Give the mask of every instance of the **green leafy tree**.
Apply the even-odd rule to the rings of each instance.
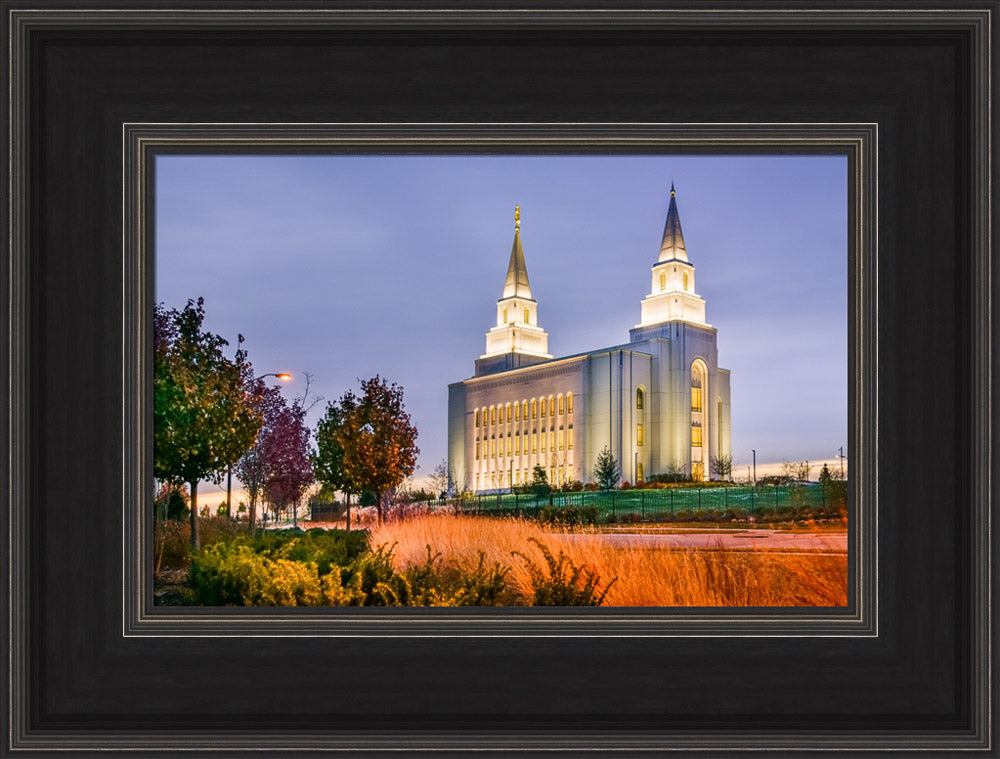
[[[594,476],[601,489],[606,491],[615,487],[619,479],[618,464],[607,445],[600,452],[595,462]]]
[[[346,478],[360,492],[373,494],[380,524],[384,521],[383,495],[396,489],[413,473],[419,449],[415,442],[418,433],[403,405],[403,387],[377,376],[361,382],[361,394],[354,409],[343,418],[338,435],[343,452],[343,466]]]
[[[202,330],[205,312],[203,297],[196,301],[190,300],[182,311],[157,305],[154,315],[154,475],[162,481],[174,483],[188,482],[190,490],[191,542],[196,549],[200,546],[197,492],[199,482],[206,480],[220,482],[228,467],[236,463],[253,443],[261,426],[261,420],[245,390],[244,379],[250,371],[245,352],[240,346],[233,361],[222,353],[228,342],[220,336]]]
[[[317,481],[321,483],[324,489],[332,493],[338,490],[344,494],[346,503],[345,517],[347,530],[351,529],[350,497],[360,491],[357,485],[349,479],[345,466],[345,454],[341,435],[345,422],[357,408],[358,400],[352,391],[348,390],[339,401],[329,403],[324,415],[318,422],[315,434],[316,447],[313,452],[313,468]]]
[[[531,488],[536,497],[543,497],[549,495],[551,491],[551,487],[549,483],[546,471],[541,465],[535,465],[532,472],[532,479]]]

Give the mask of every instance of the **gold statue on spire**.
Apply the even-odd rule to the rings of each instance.
[[[515,230],[519,232],[520,226],[520,206],[516,204],[515,209]]]

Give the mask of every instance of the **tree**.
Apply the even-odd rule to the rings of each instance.
[[[711,470],[719,480],[729,480],[732,472],[732,456],[727,454],[716,456],[710,456],[709,462]]]
[[[543,497],[551,493],[551,488],[546,471],[540,464],[536,464],[532,472],[532,480],[531,487],[536,497]]]
[[[204,319],[204,298],[189,300],[182,312],[157,304],[154,313],[154,475],[161,480],[173,483],[189,482],[191,499],[191,545],[199,548],[197,489],[199,482],[206,479],[219,482],[229,466],[233,465],[252,445],[263,422],[245,391],[244,379],[249,369],[245,351],[239,346],[234,361],[226,358],[222,350],[229,343],[220,336],[201,330]]]
[[[608,446],[605,446],[598,455],[595,463],[594,472],[594,476],[601,489],[606,491],[615,487],[619,479],[618,464],[616,460],[613,456]]]
[[[785,461],[781,463],[782,476],[788,481],[808,481],[811,467],[807,461],[797,462],[791,462]]]
[[[315,479],[309,453],[309,440],[310,432],[304,421],[305,411],[297,401],[290,406],[286,405],[278,411],[272,423],[267,427],[260,443],[267,470],[267,477],[264,487],[264,493],[270,503],[279,510],[293,506],[293,522],[297,527],[297,507],[305,490]]]
[[[451,488],[452,478],[447,466],[446,460],[441,460],[428,479],[435,498],[439,498],[444,497]]]
[[[361,382],[361,394],[354,409],[344,417],[338,434],[343,452],[343,466],[346,479],[361,492],[370,492],[374,497],[379,523],[384,521],[383,495],[397,488],[413,471],[419,450],[415,442],[418,433],[403,405],[403,387],[377,376]]]
[[[316,447],[312,455],[314,473],[318,481],[327,489],[344,493],[346,502],[346,529],[351,530],[350,498],[352,494],[360,492],[357,484],[349,480],[344,464],[344,450],[341,432],[345,421],[357,408],[358,400],[352,391],[348,390],[339,401],[329,403],[324,416],[318,422],[315,437]]]
[[[286,406],[280,387],[275,385],[269,386],[260,378],[255,379],[250,376],[246,380],[247,391],[254,407],[262,419],[263,426],[254,444],[241,458],[234,467],[234,471],[247,492],[249,502],[248,525],[251,530],[255,529],[257,508],[257,504],[264,494],[264,489],[269,477],[269,464],[262,441],[266,436],[266,431],[275,424],[279,411]]]

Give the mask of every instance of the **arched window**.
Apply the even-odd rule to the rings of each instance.
[[[659,286],[661,291],[664,291],[666,288],[666,272],[661,272],[659,276]]]
[[[637,446],[644,446],[644,431],[643,424],[637,424],[636,433]]]
[[[568,392],[567,397],[567,413],[572,414],[573,412],[573,394]]]
[[[523,320],[525,325],[529,324],[529,319],[530,315],[529,308],[525,307],[523,311]]]
[[[689,282],[689,277],[687,272],[684,272],[682,277],[683,287],[684,291],[688,290]]]
[[[490,409],[490,423],[492,424],[496,424],[496,407],[491,406]]]
[[[480,427],[481,418],[479,409],[475,409],[475,427]]]
[[[499,424],[503,424],[505,419],[504,412],[504,407],[499,405],[498,410],[498,414]]]
[[[479,441],[476,441],[475,452],[475,456],[476,460],[479,460],[481,456],[480,455],[481,451],[480,449],[481,445]]]
[[[636,395],[636,409],[644,409],[644,391],[641,387],[637,388]]]
[[[537,416],[537,400],[532,398],[531,405],[531,416],[534,420]]]
[[[547,413],[547,401],[544,397],[540,399],[540,406],[541,412],[540,414],[542,418],[546,417]]]
[[[563,395],[561,393],[558,397],[558,413],[561,415],[565,413],[565,408],[564,404],[565,400]]]
[[[515,420],[518,421],[520,420],[520,406],[519,402],[515,402],[514,405]]]

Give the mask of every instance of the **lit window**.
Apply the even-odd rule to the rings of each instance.
[[[550,416],[556,416],[556,407],[555,400],[554,396],[550,396],[548,400],[548,408]]]
[[[513,421],[512,411],[512,407],[509,402],[506,406],[506,418],[508,422]]]
[[[515,438],[515,455],[520,455],[521,439],[519,436]]]
[[[537,400],[532,399],[531,404],[531,416],[533,419],[537,417]]]
[[[514,405],[515,420],[519,421],[520,419],[520,406],[519,402],[515,402]]]
[[[499,474],[499,481],[500,487],[504,487],[505,472],[501,471]]]
[[[544,432],[542,432],[541,435],[541,452],[546,452],[546,436]]]
[[[505,324],[509,322],[508,315],[508,309],[505,307],[503,310],[503,321]]]
[[[479,441],[477,441],[476,444],[475,458],[478,460],[480,459],[480,455],[481,451],[480,452],[481,445]]]
[[[571,428],[567,437],[567,444],[568,450],[573,450],[573,432]]]
[[[525,324],[529,324],[529,308],[525,307],[523,313],[523,320]]]
[[[642,424],[638,424],[636,430],[637,428],[637,446],[644,446],[644,429]]]
[[[564,396],[560,395],[558,397],[558,412],[560,415],[564,414]]]
[[[559,433],[559,450],[564,450],[565,435],[564,431],[560,430]]]
[[[659,279],[660,289],[663,292],[666,288],[666,273],[661,271]]]
[[[491,439],[491,443],[490,448],[491,452],[490,456],[493,458],[497,457],[496,456],[496,441]]]
[[[547,401],[544,397],[540,400],[541,410],[541,416],[542,418],[546,417],[547,411]]]
[[[491,474],[491,483],[495,488],[496,484],[496,473],[494,472],[492,473]]]
[[[480,427],[480,411],[477,409],[475,412],[475,427]]]
[[[571,414],[573,413],[573,394],[569,393],[567,396],[567,412]]]
[[[498,419],[500,424],[504,424],[504,409],[502,406],[498,407]]]
[[[549,450],[555,451],[555,435],[554,431],[550,430],[549,435]]]
[[[512,438],[508,436],[507,441],[507,455],[508,457],[512,455]]]
[[[691,431],[692,447],[702,447],[702,428],[699,426],[692,426]]]
[[[521,475],[520,471],[516,471],[518,472],[515,472],[515,483],[516,485],[520,485]]]
[[[694,412],[702,412],[702,389],[699,387],[692,387],[691,392],[691,410]]]
[[[476,489],[477,491],[481,489],[480,478],[480,474],[476,473]]]
[[[643,465],[640,461],[637,468],[637,481],[644,481],[644,476]]]
[[[685,291],[688,289],[689,281],[689,277],[687,272],[684,272],[682,276],[683,288]]]
[[[537,453],[537,434],[532,434],[532,453]]]
[[[490,420],[491,424],[496,424],[496,408],[491,406],[490,411]]]
[[[642,388],[638,388],[636,392],[636,409],[644,409],[644,392]]]

